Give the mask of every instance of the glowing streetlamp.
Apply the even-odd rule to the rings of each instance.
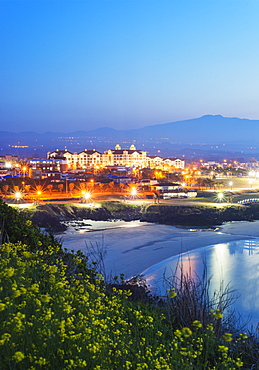
[[[138,192],[136,187],[134,186],[132,186],[129,191],[129,193],[132,199],[136,199],[134,198],[136,197]]]
[[[232,191],[233,182],[231,181],[230,180],[229,185]]]
[[[89,185],[92,190],[94,189],[95,182],[94,179],[90,179]]]
[[[20,200],[22,197],[22,193],[20,191],[16,191],[18,192],[15,192],[14,196],[17,201],[21,201]]]
[[[137,194],[137,192],[136,188],[132,188],[131,190],[131,194],[134,198]]]
[[[224,193],[220,192],[218,193],[217,194],[217,199],[219,202],[223,202],[224,198],[225,198]]]
[[[35,203],[37,204],[40,200],[40,196],[42,195],[42,191],[41,190],[37,190],[36,192],[36,196]],[[38,197],[38,201],[37,199]]]
[[[82,196],[83,194],[82,201],[84,203],[89,201],[91,197],[91,193],[90,192],[82,191]]]
[[[91,194],[88,192],[86,192],[84,195],[84,199],[88,200],[89,198],[90,200]]]
[[[25,166],[22,167],[23,176],[24,178],[27,170],[27,167]]]

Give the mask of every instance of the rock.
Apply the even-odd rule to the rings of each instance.
[[[154,205],[144,206],[132,206],[117,202],[110,202],[110,206],[107,201],[102,207],[92,208],[75,206],[60,204],[46,204],[38,206],[36,211],[30,219],[39,226],[55,232],[65,230],[66,226],[62,224],[62,221],[78,220],[87,219],[99,221],[112,220],[122,220],[126,221],[139,220],[149,222],[181,226],[216,226],[228,221],[251,221],[259,218],[259,204],[252,204],[248,206],[225,206],[221,208],[216,207],[194,206]]]

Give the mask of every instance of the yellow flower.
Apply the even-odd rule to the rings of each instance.
[[[181,329],[183,336],[188,337],[192,335],[192,332],[190,328],[186,327],[185,327]]]
[[[212,308],[210,311],[213,316],[217,319],[221,319],[223,316],[223,315],[218,308],[217,310],[216,308],[215,312]]]
[[[230,349],[226,346],[218,346],[218,350],[223,353],[228,352],[228,349]]]
[[[182,334],[180,330],[176,329],[178,330],[175,330],[174,335],[175,333],[175,336],[180,338]]]
[[[247,333],[241,333],[240,336],[241,340],[242,338],[243,340],[248,338]]]
[[[243,363],[240,358],[237,358],[236,361],[236,366],[241,367],[243,366]]]
[[[221,313],[219,309],[217,309],[215,315],[214,313],[214,317],[217,319],[219,319],[223,318],[223,314]]]
[[[19,351],[15,353],[12,358],[13,358],[14,361],[18,362],[22,361],[25,357],[23,353]]]
[[[47,363],[46,359],[41,357],[40,357],[38,361],[37,362],[38,364],[42,366],[42,365],[46,365]]]
[[[33,284],[30,288],[30,290],[34,292],[34,293],[38,293],[39,291],[39,285],[35,283],[36,284]]]
[[[52,266],[49,267],[49,272],[52,273],[56,273],[58,269],[57,266],[52,265]]]
[[[196,320],[193,322],[193,326],[198,327],[196,328],[201,328],[202,327],[202,323],[200,321]]]
[[[4,345],[5,343],[6,342],[10,340],[11,336],[9,333],[5,333],[1,336],[0,345]]]
[[[0,311],[2,311],[6,308],[6,304],[2,303],[0,303]]]
[[[14,274],[15,269],[11,267],[4,270],[4,276],[8,277],[12,277]]]
[[[169,298],[173,298],[178,295],[176,294],[178,293],[176,293],[174,288],[170,289],[167,289],[167,293],[169,297]]]
[[[45,295],[41,295],[40,298],[42,302],[47,303],[51,300],[51,297],[47,294]]]
[[[232,341],[232,334],[230,333],[224,333],[223,336],[222,335],[224,341],[228,342]]]
[[[21,294],[25,294],[27,292],[26,288],[22,287],[20,289]]]
[[[207,325],[207,330],[213,331],[214,328],[212,323],[211,323]]]

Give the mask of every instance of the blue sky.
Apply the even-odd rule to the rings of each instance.
[[[0,130],[13,131],[64,131],[86,130],[106,126],[126,129],[193,118],[208,114],[219,114],[230,117],[259,119],[259,0],[206,0],[202,1],[190,0],[128,0],[42,1],[2,1],[0,7]]]

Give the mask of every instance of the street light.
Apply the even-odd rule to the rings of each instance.
[[[220,192],[218,193],[217,194],[217,200],[220,202],[222,202],[224,199],[225,198],[224,193]]]
[[[91,197],[91,193],[89,192],[83,191],[82,194],[83,195],[82,202],[84,203],[89,201]]]
[[[232,191],[233,182],[231,181],[230,180],[229,185]]]
[[[137,192],[136,188],[132,188],[131,193],[131,194],[134,198],[137,194]]]
[[[18,202],[22,197],[22,193],[19,191],[17,191],[17,193],[16,191],[14,195]]]
[[[132,199],[135,199],[137,195],[138,192],[136,187],[134,186],[132,186],[129,191],[129,193]]]
[[[22,166],[23,176],[25,179],[26,170],[27,172],[27,168],[25,165],[23,168]]]

